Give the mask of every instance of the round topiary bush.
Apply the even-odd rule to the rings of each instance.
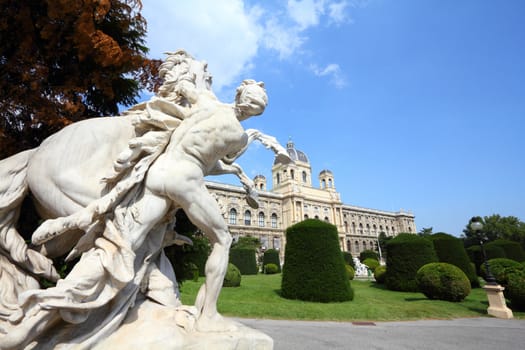
[[[353,280],[355,276],[355,271],[353,267],[347,264],[345,264],[345,266],[349,280]]]
[[[460,239],[445,233],[436,233],[428,237],[432,242],[439,261],[440,262],[449,263],[458,267],[462,270],[469,279],[472,287],[479,287],[479,281],[475,269],[471,264],[469,257],[466,252],[463,243]]]
[[[438,261],[432,242],[415,234],[401,233],[386,243],[387,255],[387,269],[385,281],[386,287],[391,290],[404,291],[418,291],[418,287],[416,281],[416,273],[425,264]]]
[[[456,266],[448,263],[429,263],[420,268],[416,275],[416,279],[419,290],[430,299],[447,300],[447,301],[458,302],[463,300],[470,293],[471,289],[470,281],[469,280],[463,271]]]
[[[353,294],[340,249],[337,227],[323,221],[312,219],[308,219],[289,227],[286,231],[285,263],[283,267],[281,290],[281,296],[290,299],[298,299],[307,301],[326,302],[345,301],[353,299]]]
[[[264,266],[264,273],[267,274],[275,274],[279,273],[279,269],[277,265],[272,263],[270,263],[265,265]]]
[[[512,309],[518,311],[525,311],[525,269],[521,268],[511,268],[508,272],[507,278],[506,297],[510,300]]]
[[[273,264],[278,268],[277,272],[281,272],[281,266],[280,262],[279,251],[275,249],[269,249],[264,252],[263,259],[263,266],[265,266],[268,264]]]
[[[368,267],[371,270],[372,274],[379,265],[380,265],[379,261],[373,258],[366,258],[362,263]]]
[[[240,271],[234,264],[230,263],[229,262],[226,274],[223,281],[223,287],[239,287],[241,283],[241,275]]]
[[[364,262],[365,260],[370,258],[379,261],[379,257],[378,253],[372,250],[365,250],[361,252],[359,256],[359,260],[364,264]]]
[[[511,268],[518,268],[522,265],[514,260],[503,258],[497,258],[488,260],[489,265],[491,273],[499,284],[505,287],[507,283],[506,274],[506,269]],[[481,267],[481,276],[486,280],[486,268],[484,263]]]
[[[380,284],[384,284],[385,283],[386,273],[386,266],[382,265],[380,265],[375,269],[374,274],[374,276],[376,283]]]
[[[520,243],[503,239],[499,239],[494,241],[490,242],[485,245],[485,248],[490,250],[492,246],[496,246],[501,248],[505,252],[505,256],[507,259],[511,259],[516,261],[521,262],[525,261],[525,255],[523,249],[520,244]]]

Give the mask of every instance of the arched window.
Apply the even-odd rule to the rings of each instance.
[[[290,173],[291,179],[295,179],[295,175],[294,177],[295,174],[293,169],[289,171],[291,172]]]
[[[355,235],[356,231],[356,227],[355,222],[352,222],[352,233],[354,233]]]
[[[271,227],[273,228],[277,228],[277,214],[273,213],[271,216]]]
[[[328,182],[328,187],[331,188],[333,187],[332,179],[329,179]]]
[[[276,180],[277,184],[280,184],[280,175],[278,172],[276,175]]]
[[[306,183],[307,181],[307,174],[304,170],[302,173],[302,179],[303,183]]]
[[[248,210],[246,210],[244,216],[244,224],[248,226],[251,225],[251,212]]]
[[[345,232],[348,232],[348,222],[346,221],[344,221],[344,226]]]
[[[351,250],[351,241],[349,240],[348,239],[346,243],[347,247],[346,245],[346,249],[349,253]]]
[[[307,213],[306,215],[305,213],[304,218],[305,220],[309,218]]]
[[[258,221],[259,227],[264,227],[265,225],[265,216],[263,212],[260,212],[258,216]]]
[[[363,227],[362,223],[359,223],[359,234],[363,234]]]
[[[324,221],[326,222],[330,222],[328,217],[326,216],[325,215]]]
[[[233,224],[233,225],[237,224],[237,211],[233,208],[232,208],[229,213],[229,224]]]
[[[326,181],[324,178],[321,183],[322,184],[321,187],[323,189],[327,188],[326,187]]]

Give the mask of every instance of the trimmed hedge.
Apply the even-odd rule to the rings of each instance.
[[[428,237],[432,242],[439,261],[439,262],[448,263],[456,266],[462,270],[469,280],[472,287],[479,287],[479,282],[475,268],[472,267],[471,262],[464,248],[462,240],[446,233],[436,233]]]
[[[507,280],[508,278],[508,283],[505,291],[507,296],[511,303],[511,309],[519,311],[525,311],[525,268],[512,268],[508,273]]]
[[[355,271],[353,267],[351,265],[345,264],[345,266],[349,280],[353,280],[355,276]]]
[[[384,284],[385,283],[386,273],[386,266],[382,265],[381,265],[377,267],[374,272],[374,276],[376,283],[380,284]]]
[[[351,289],[343,257],[340,250],[338,235],[336,226],[316,219],[308,219],[287,228],[286,233],[285,263],[283,269],[281,288],[281,294],[284,298],[320,302],[339,302],[353,299],[353,289]]]
[[[521,262],[525,261],[525,255],[520,243],[503,239],[499,239],[488,243],[485,246],[486,249],[490,250],[492,246],[494,246],[502,248],[504,252],[507,259],[511,259],[516,261]]]
[[[463,300],[471,291],[470,281],[462,270],[456,266],[448,263],[438,262],[440,263],[430,263],[425,265],[419,269],[416,275],[416,279],[419,290],[430,299],[447,300],[447,301],[458,302]]]
[[[257,267],[255,250],[251,248],[235,248],[230,250],[229,261],[237,267],[240,271],[242,275],[256,275],[258,272],[258,267]]]
[[[363,261],[370,258],[379,261],[379,257],[378,253],[372,250],[365,250],[360,253],[359,260],[363,263],[365,262]]]
[[[373,258],[366,258],[362,263],[368,267],[371,270],[372,274],[375,270],[380,264],[378,260]]]
[[[505,287],[507,283],[506,269],[510,268],[520,268],[521,264],[513,260],[504,258],[496,258],[488,260],[489,267],[492,274],[498,283],[499,284]],[[481,276],[486,280],[486,269],[484,263],[481,267]]]
[[[401,233],[386,243],[387,255],[387,268],[385,282],[386,287],[391,290],[402,291],[410,291],[417,292],[418,288],[416,280],[416,273],[422,266],[432,262],[437,262],[438,260],[431,241],[415,234],[405,233]]]
[[[264,266],[264,273],[267,274],[275,274],[279,273],[279,269],[277,265],[272,263],[270,263],[265,265]]]
[[[355,262],[354,262],[352,254],[349,252],[342,252],[343,258],[346,263],[347,264],[351,266],[355,271]]]
[[[238,268],[233,264],[229,263],[228,266],[226,274],[223,281],[223,287],[239,287],[241,283],[241,274]]]
[[[281,272],[281,266],[280,262],[279,251],[278,251],[274,249],[269,249],[264,252],[263,259],[263,266],[265,266],[268,264],[274,264],[277,266],[278,270],[277,272]]]

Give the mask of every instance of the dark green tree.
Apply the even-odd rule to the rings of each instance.
[[[486,216],[482,218],[478,217],[483,225],[482,234],[485,239],[490,242],[499,239],[504,239],[519,242],[525,250],[525,223],[521,221],[516,217],[512,216],[503,217],[497,214],[494,214],[490,216]],[[470,227],[471,219],[463,231],[462,238],[466,247],[474,245],[479,245],[479,238],[475,232],[474,233]]]
[[[418,235],[423,237],[427,237],[431,235],[432,235],[433,231],[433,227],[428,227],[430,228],[422,228],[418,233]]]

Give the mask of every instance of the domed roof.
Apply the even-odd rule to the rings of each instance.
[[[292,140],[290,139],[287,144],[286,149],[288,154],[293,161],[298,161],[302,162],[309,163],[308,157],[307,157],[305,153],[301,151],[296,149]],[[274,161],[274,165],[280,163],[277,159]]]

